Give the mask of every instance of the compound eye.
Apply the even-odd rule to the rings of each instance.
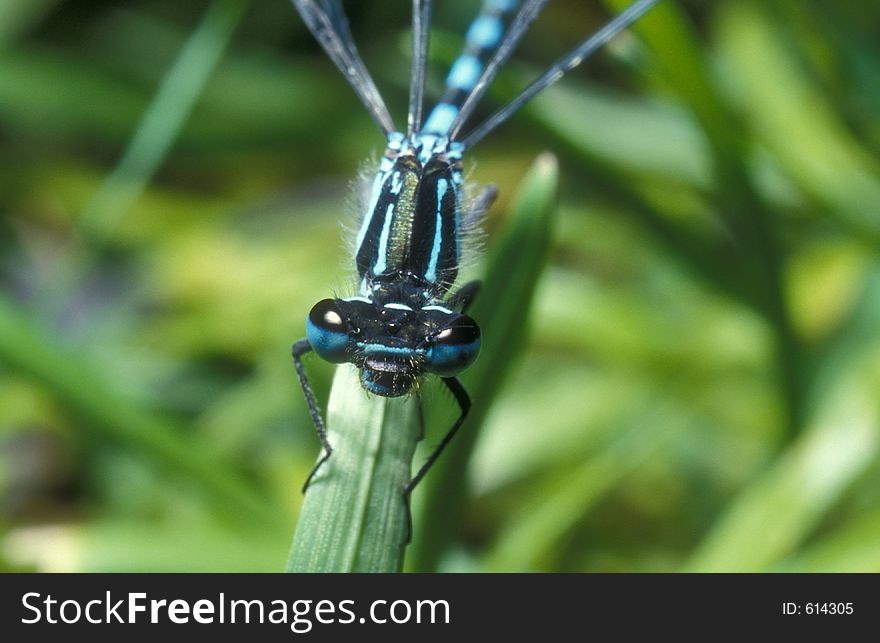
[[[461,314],[453,318],[448,325],[433,338],[433,344],[428,352],[428,371],[443,376],[453,376],[459,373],[473,363],[479,353],[481,342],[481,333],[476,321],[466,315]]]
[[[347,323],[335,300],[331,299],[325,299],[314,305],[309,314],[306,324],[306,334],[310,345],[321,358],[333,363],[342,363],[348,361],[350,340]]]

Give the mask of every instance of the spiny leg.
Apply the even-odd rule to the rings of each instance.
[[[408,531],[405,543],[410,543],[412,532],[410,505],[410,497],[413,490],[423,478],[451,441],[469,413],[471,406],[471,399],[458,377],[443,377],[442,381],[452,393],[460,407],[460,414],[441,441],[415,475],[404,488],[403,495],[408,517]]]
[[[406,489],[410,487],[408,483],[403,494],[404,505],[405,509],[407,530],[404,542],[406,544],[411,541],[412,533],[412,517],[410,495]],[[419,394],[416,394],[417,422],[418,427],[417,442],[423,440],[425,435],[425,427],[424,406],[422,398]]]
[[[305,338],[294,343],[292,347],[292,357],[316,432],[323,446],[324,454],[316,464],[307,478],[302,488],[302,492],[305,493],[311,481],[319,469],[329,458],[333,451],[328,439],[325,425],[304,369],[301,357],[313,349]]]
[[[465,313],[472,303],[479,292],[482,285],[481,280],[475,280],[466,283],[447,299],[445,303],[450,308]]]
[[[462,217],[462,227],[466,230],[474,228],[477,224],[488,211],[496,199],[498,194],[497,188],[493,185],[486,185],[480,192]]]

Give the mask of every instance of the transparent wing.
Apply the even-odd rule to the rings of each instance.
[[[469,147],[479,141],[505,121],[536,95],[568,73],[615,36],[634,22],[661,0],[637,0],[595,33],[551,66],[538,78],[529,85],[515,98],[462,139],[465,145]]]
[[[413,0],[412,19],[412,54],[409,105],[407,124],[408,128],[407,132],[410,137],[418,131],[421,127],[429,38],[431,9],[432,0]]]
[[[373,118],[386,134],[396,129],[389,112],[373,80],[362,61],[352,37],[346,16],[339,0],[291,0],[308,28],[346,78]]]

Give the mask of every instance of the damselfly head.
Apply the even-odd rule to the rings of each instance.
[[[471,317],[438,305],[430,305],[419,308],[394,302],[381,304],[364,297],[346,299],[324,299],[312,308],[306,323],[307,338],[314,351],[325,360],[335,363],[354,363],[361,371],[361,383],[368,392],[386,397],[398,397],[410,392],[420,376],[427,372],[451,378],[472,364],[480,351],[481,337],[479,326]]]

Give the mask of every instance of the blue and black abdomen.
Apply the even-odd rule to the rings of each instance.
[[[414,154],[406,153],[397,157],[376,188],[371,206],[362,225],[356,256],[358,275],[369,280],[386,275],[406,275],[423,282],[437,293],[445,292],[456,279],[460,257],[459,229],[460,223],[460,170],[457,162],[441,157],[431,157],[424,166]]]
[[[487,63],[501,43],[512,14],[519,4],[518,0],[485,0],[481,13],[471,25],[466,35],[465,49],[452,65],[446,80],[446,88],[440,100],[430,114],[423,127],[421,132],[446,135],[465,101],[471,93],[484,70]]]

